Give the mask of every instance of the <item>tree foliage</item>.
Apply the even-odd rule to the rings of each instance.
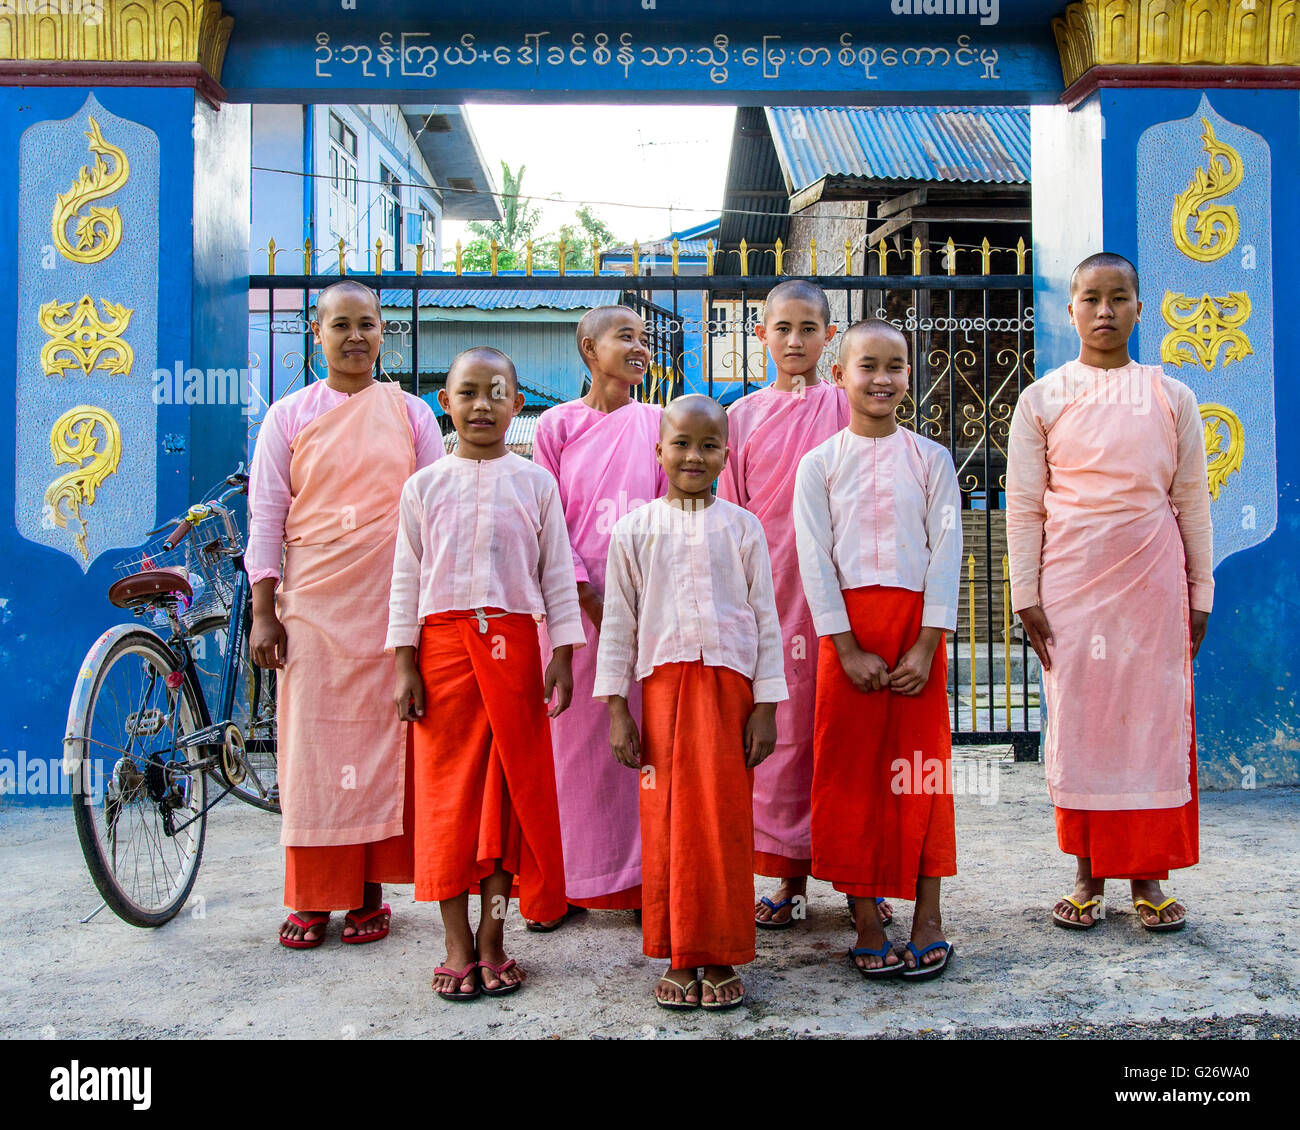
[[[533,268],[540,270],[554,270],[558,268],[560,242],[565,241],[564,264],[567,271],[590,270],[592,265],[592,245],[594,240],[602,252],[618,242],[610,228],[586,205],[579,206],[572,222],[562,224],[555,233],[539,236],[535,234],[541,219],[540,210],[521,194],[525,165],[514,171],[502,160],[502,220],[486,223],[475,221],[466,226],[473,238],[462,250],[462,266],[467,271],[489,271],[491,266],[491,243],[494,238],[498,246],[497,266],[499,271],[522,270],[525,266],[527,241],[533,239]]]

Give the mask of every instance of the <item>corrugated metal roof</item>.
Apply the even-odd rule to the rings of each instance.
[[[672,239],[668,238],[645,242],[640,245],[640,253],[643,257],[652,255],[670,258],[672,253]],[[679,240],[679,257],[696,256],[703,257],[707,251],[707,240]],[[630,260],[632,252],[630,243],[612,248],[602,256],[603,262],[611,259]]]
[[[777,238],[787,240],[789,225],[788,200],[780,194],[786,187],[783,178],[783,169],[775,149],[763,108],[743,106],[737,109],[724,192],[724,210],[718,242],[725,247],[735,247],[743,237],[754,246],[771,246]],[[735,268],[735,260],[723,260],[718,266],[724,273]]]
[[[420,307],[453,308],[473,308],[483,310],[514,309],[534,309],[579,310],[607,304],[615,292],[608,290],[584,290],[562,291],[538,290],[510,290],[502,289],[443,290],[420,290],[419,298]],[[410,307],[410,289],[384,289],[380,292],[382,305],[386,307]]]
[[[891,107],[827,108],[776,107],[765,110],[771,134],[791,195],[827,176],[855,177],[870,180],[902,180],[1024,184],[1030,181],[1030,120],[1028,108]]]
[[[517,414],[508,427],[505,438],[506,447],[520,454],[531,458],[537,424],[540,413]],[[458,435],[453,429],[443,436],[444,449],[449,454],[455,450],[459,439]]]

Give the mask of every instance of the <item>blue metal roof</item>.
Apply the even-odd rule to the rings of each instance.
[[[574,290],[570,291],[486,289],[458,290],[419,290],[420,307],[451,308],[470,308],[482,310],[527,309],[583,310],[607,304],[615,292],[608,290]],[[381,304],[386,307],[410,307],[410,289],[381,289]]]
[[[935,181],[1028,184],[1030,179],[1030,117],[1028,108],[893,107],[843,108],[768,107],[766,111],[770,132],[791,195],[830,175],[875,180]]]

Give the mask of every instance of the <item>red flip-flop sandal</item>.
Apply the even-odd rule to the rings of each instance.
[[[434,971],[435,975],[446,975],[456,978],[458,986],[474,973],[474,989],[469,992],[463,992],[458,989],[454,991],[436,990],[437,995],[446,1000],[459,1003],[470,1001],[478,998],[481,991],[481,983],[477,973],[478,962],[472,961],[461,970],[454,970],[445,965],[438,966]]]
[[[307,919],[303,918],[295,912],[290,912],[287,921],[303,930],[304,934],[314,928],[328,923],[329,914],[314,915]],[[309,940],[305,938],[293,939],[280,935],[279,940],[281,945],[288,948],[301,949],[308,949],[315,948],[321,945],[326,937],[323,929],[318,937],[314,940]]]
[[[391,922],[391,907],[385,903],[381,907],[362,912],[349,911],[344,917],[345,927],[350,924],[356,929],[382,914],[388,914]],[[364,944],[380,940],[387,936],[390,930],[387,923],[382,929],[365,935],[355,934],[351,936],[343,935],[342,940],[343,944]]]
[[[482,989],[483,995],[496,996],[504,996],[519,990],[523,984],[522,980],[508,983],[501,980],[501,984],[495,989],[490,989],[483,985]],[[509,958],[505,962],[498,965],[489,961],[479,960],[476,964],[480,969],[485,968],[491,971],[500,981],[502,972],[515,968],[516,964],[515,959]],[[480,984],[483,978],[480,973]]]

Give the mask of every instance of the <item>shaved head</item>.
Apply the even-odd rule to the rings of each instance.
[[[829,326],[831,322],[829,303],[824,291],[819,287],[803,279],[791,279],[777,285],[768,294],[765,307],[764,322],[768,320],[777,304],[786,300],[799,300],[812,305],[819,313],[823,326]]]
[[[1081,275],[1086,271],[1096,268],[1118,269],[1126,273],[1131,280],[1134,296],[1139,298],[1139,282],[1137,269],[1131,261],[1117,253],[1099,252],[1086,258],[1075,267],[1071,275],[1069,291],[1071,299],[1079,288]]]
[[[516,369],[512,361],[504,352],[490,346],[475,346],[461,352],[451,362],[446,380],[447,386],[450,386],[459,369],[469,364],[480,364],[492,368],[494,372],[507,376],[510,382],[512,395],[519,392],[519,383]]]
[[[839,355],[839,363],[843,366],[856,336],[867,334],[881,334],[894,337],[902,344],[904,358],[908,354],[908,341],[906,335],[890,322],[877,318],[859,320],[851,326],[841,339]]]
[[[593,308],[583,315],[576,328],[576,343],[584,362],[590,369],[590,363],[582,349],[584,339],[589,338],[596,341],[613,327],[630,318],[643,323],[640,315],[628,306],[614,305]]]
[[[661,418],[660,433],[661,439],[673,424],[680,427],[685,421],[706,418],[715,425],[724,439],[728,436],[728,418],[725,410],[714,398],[701,394],[692,394],[675,398],[664,410]]]
[[[327,286],[320,291],[317,298],[317,321],[325,321],[323,313],[328,300],[348,294],[353,294],[371,301],[374,305],[376,315],[382,319],[382,314],[378,295],[370,288],[358,281],[351,279],[344,279]]]

